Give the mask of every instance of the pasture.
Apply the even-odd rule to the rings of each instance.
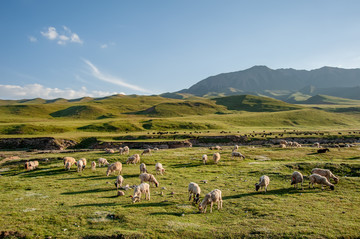
[[[140,161],[146,164],[149,172],[155,174],[154,164],[160,161],[166,170],[166,175],[155,175],[160,184],[158,188],[151,186],[151,200],[132,203],[129,196],[133,194],[133,188],[125,192],[125,196],[117,197],[117,191],[114,185],[116,174],[106,177],[106,167],[98,168],[92,172],[90,168],[90,162],[101,157],[107,158],[110,163],[118,161],[123,163],[124,184],[139,185],[139,165],[128,165],[124,164],[128,156],[116,154],[107,154],[103,151],[73,152],[69,153],[54,152],[50,153],[15,151],[2,153],[4,157],[19,156],[21,159],[5,160],[0,161],[0,203],[0,233],[14,237],[41,238],[214,238],[262,238],[266,237],[279,238],[360,238],[360,152],[358,147],[334,149],[325,154],[316,154],[316,149],[310,147],[281,149],[276,147],[240,147],[239,151],[246,156],[245,160],[231,159],[231,146],[221,150],[221,160],[216,166],[212,161],[212,155],[215,151],[200,147],[161,150],[149,155],[142,156]],[[222,191],[223,209],[218,211],[215,203],[213,213],[199,214],[196,206],[188,201],[187,187],[190,182],[197,182],[202,189],[200,200],[204,198],[205,194],[216,188]],[[328,187],[322,191],[319,185],[309,189],[308,185],[311,169],[316,167],[327,168],[340,178],[339,184],[335,184],[335,191],[331,191]],[[82,173],[77,173],[74,165],[70,171],[65,171],[62,160],[63,156],[85,157],[89,163]],[[290,185],[291,173],[296,170],[301,172],[305,175],[304,190],[294,188]],[[267,193],[256,192],[254,185],[264,173],[271,178]],[[24,170],[24,163],[28,160],[39,160],[40,165],[38,169],[31,171]],[[209,163],[204,165],[200,158],[205,152],[209,157]],[[131,149],[130,155],[143,151]],[[40,161],[48,157],[48,162]]]

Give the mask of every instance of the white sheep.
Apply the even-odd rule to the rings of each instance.
[[[71,157],[64,157],[63,159],[64,165],[66,170],[70,170],[71,166],[74,164],[76,164],[76,162],[75,158]]]
[[[303,188],[303,176],[300,172],[296,171],[292,174],[291,185],[294,185],[294,189],[296,185],[296,189],[298,187],[298,183],[301,183],[301,188]]]
[[[245,156],[239,152],[237,152],[233,151],[231,155],[231,158],[238,157],[244,159],[245,159]]]
[[[154,183],[157,188],[159,185],[159,184],[155,177],[154,176],[154,175],[146,173],[141,173],[139,177],[141,181],[141,183],[145,182]]]
[[[99,167],[107,165],[109,165],[109,164],[107,160],[108,159],[103,158],[99,158],[98,161]]]
[[[115,182],[115,185],[118,190],[120,186],[121,188],[124,181],[124,178],[120,175],[118,176],[117,177],[117,178]]]
[[[330,182],[330,178],[334,179],[336,185],[338,183],[339,179],[339,178],[334,175],[331,171],[327,169],[315,168],[311,171],[312,174],[316,174],[326,177],[329,182]]]
[[[86,167],[87,163],[87,162],[86,158],[82,158],[79,160],[82,160],[83,164],[83,169]]]
[[[124,154],[124,149],[121,147],[119,147],[119,151],[120,155]]]
[[[92,161],[91,166],[91,168],[93,171],[96,170],[96,162],[94,161]]]
[[[287,147],[286,144],[280,144],[279,147],[282,148],[286,148]]]
[[[158,162],[157,164],[156,162],[155,168],[156,174],[159,174],[159,172],[162,176],[164,172],[165,174],[165,169],[164,169],[162,164]]]
[[[140,166],[140,174],[143,173],[147,173],[146,164],[145,163],[141,163]]]
[[[30,162],[26,162],[25,165],[25,169],[30,170],[34,170],[34,169],[38,168],[39,162],[37,161],[28,161]]]
[[[265,188],[264,193],[268,192],[267,191],[267,188],[270,182],[270,180],[268,176],[264,175],[260,177],[259,182],[255,184],[255,188],[257,192],[258,190],[263,188],[263,187]]]
[[[214,153],[213,156],[214,163],[217,164],[219,162],[220,158],[221,158],[220,153]]]
[[[238,145],[234,145],[234,147],[232,151],[233,151],[233,152],[238,150],[239,148],[239,146]]]
[[[120,162],[117,162],[110,164],[108,167],[106,174],[106,176],[108,176],[112,173],[116,171],[118,171],[118,175],[120,175],[122,171],[122,163]]]
[[[313,145],[313,147],[320,148],[321,148],[321,147],[319,142],[315,142]]]
[[[330,189],[333,190],[335,189],[333,184],[330,183],[327,179],[327,178],[318,174],[313,174],[309,176],[310,181],[309,183],[309,187],[310,189],[310,185],[311,183],[314,189],[314,184],[320,184],[323,191],[323,185],[328,186],[330,186]]]
[[[123,149],[123,154],[125,154],[129,155],[130,151],[129,147],[128,146],[124,146]]]
[[[115,152],[115,150],[114,149],[110,149],[106,148],[105,151],[106,153],[110,154],[114,154]]]
[[[281,141],[278,143],[283,144],[287,145],[289,143],[287,141],[282,139],[283,140],[279,140]]]
[[[217,201],[218,209],[219,211],[222,207],[222,202],[223,204],[221,193],[222,192],[218,189],[214,189],[214,190],[207,194],[205,196],[203,200],[199,205],[199,211],[203,213],[206,213],[206,209],[208,204],[210,203],[210,213],[212,213],[213,202],[214,203],[216,203]]]
[[[141,162],[140,161],[140,156],[139,154],[135,154],[129,157],[128,158],[126,162],[126,164],[131,164],[129,163],[134,164]]]
[[[68,170],[68,172],[71,168],[72,164],[71,162],[66,162],[65,166],[65,170]]]
[[[207,164],[206,163],[208,159],[208,157],[205,153],[202,157],[203,164]]]
[[[188,186],[189,197],[189,201],[190,201],[192,196],[193,196],[193,199],[195,203],[199,203],[198,202],[200,198],[201,189],[200,189],[199,185],[193,182],[191,182]]]
[[[149,184],[145,183],[141,183],[141,184],[135,187],[134,190],[134,195],[131,196],[133,204],[134,203],[141,200],[141,194],[145,194],[145,200],[150,200],[150,188]]]
[[[77,172],[81,172],[83,169],[84,165],[83,164],[83,159],[82,161],[81,159],[77,161]]]
[[[142,155],[146,154],[150,154],[151,156],[151,149],[149,148],[145,149],[141,154]]]

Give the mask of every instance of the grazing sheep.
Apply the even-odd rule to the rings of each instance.
[[[158,162],[157,164],[156,162],[155,168],[156,174],[159,174],[159,172],[162,176],[164,172],[165,174],[165,169],[164,169],[162,164]]]
[[[321,148],[321,147],[319,142],[315,142],[313,145],[313,147],[320,148]]]
[[[260,177],[259,182],[255,184],[255,188],[257,192],[260,188],[260,191],[264,186],[265,188],[264,193],[268,192],[267,191],[267,186],[269,185],[270,181],[269,177],[265,175],[264,175]]]
[[[141,163],[140,166],[140,174],[143,173],[147,173],[146,164],[145,163]]]
[[[208,157],[205,153],[202,157],[203,164],[207,164],[206,163],[208,159]]]
[[[330,182],[330,178],[334,179],[336,185],[339,181],[339,178],[334,175],[331,171],[327,169],[315,168],[311,171],[312,174],[316,174],[326,177],[329,182]]]
[[[160,149],[156,147],[152,149],[154,150],[152,151],[158,151]]]
[[[200,189],[199,185],[193,182],[191,182],[188,187],[189,196],[189,200],[190,202],[192,195],[193,197],[193,202],[194,200],[195,204],[197,204],[200,198],[201,189]]]
[[[217,145],[215,146],[209,147],[210,150],[222,150],[222,147]]]
[[[301,183],[301,188],[303,188],[303,176],[300,172],[296,171],[292,174],[291,185],[294,185],[294,189],[296,185],[296,189],[298,187],[298,183]]]
[[[216,203],[217,201],[218,209],[219,211],[222,207],[222,202],[223,204],[221,192],[219,189],[214,189],[214,190],[207,194],[205,196],[203,200],[199,205],[199,211],[203,213],[206,213],[206,209],[208,204],[210,203],[210,213],[212,213],[213,202],[214,203]]]
[[[150,188],[149,184],[145,183],[141,183],[141,184],[135,187],[134,190],[134,195],[131,196],[133,204],[134,203],[141,200],[141,194],[145,194],[145,200],[150,200]]]
[[[103,158],[99,158],[98,161],[99,167],[107,165],[109,165],[109,164],[107,160],[108,159]]]
[[[333,190],[335,189],[333,184],[330,183],[327,179],[327,178],[318,174],[313,174],[309,176],[310,181],[309,183],[309,187],[310,189],[310,185],[311,183],[314,189],[314,184],[320,184],[323,191],[323,185],[328,186],[330,186],[330,189]]]
[[[129,155],[130,151],[129,147],[128,146],[124,146],[123,148],[124,154]]]
[[[94,170],[96,170],[96,162],[94,161],[92,161],[91,165],[91,169]]]
[[[70,169],[72,165],[75,164],[76,164],[76,162],[75,158],[71,157],[64,157],[63,159],[64,165],[65,167],[68,162],[70,166]]]
[[[159,184],[155,177],[154,176],[154,175],[146,173],[141,173],[139,177],[141,181],[141,183],[145,182],[154,183],[157,188],[159,185]]]
[[[83,159],[82,161],[81,159],[77,161],[77,172],[81,172],[84,166],[83,163]]]
[[[119,147],[119,151],[120,155],[123,155],[124,153],[124,149],[121,147]]]
[[[233,151],[231,155],[232,158],[237,157],[245,159],[245,156],[239,152],[235,152]]]
[[[213,155],[213,159],[216,165],[219,161],[221,157],[220,154],[220,153],[214,153]]]
[[[37,168],[38,168],[39,162],[37,161],[28,161],[30,162],[26,162],[24,166],[26,170],[33,170]]]
[[[108,176],[112,173],[116,171],[118,171],[118,175],[120,175],[122,171],[122,163],[120,162],[117,162],[110,164],[108,167],[106,174],[106,176]]]
[[[66,170],[70,171],[72,164],[71,162],[66,162],[65,169]]]
[[[317,150],[317,153],[324,153],[329,152],[331,151],[327,148],[321,148]]]
[[[278,143],[286,145],[289,143],[285,140],[280,140],[280,142]]]
[[[150,154],[151,156],[151,149],[149,148],[145,149],[141,154],[142,155],[146,154]]]
[[[134,164],[135,164],[140,162],[140,158],[139,154],[135,154],[131,156],[127,159],[126,164],[131,164],[129,163]]]
[[[233,151],[233,152],[238,150],[239,146],[237,145],[235,145],[232,151]]]
[[[124,181],[124,178],[120,175],[118,176],[117,177],[117,178],[115,182],[115,185],[118,190],[120,186],[121,188]]]
[[[294,141],[293,143],[293,147],[300,148],[303,146],[297,142]]]
[[[82,160],[83,164],[83,169],[86,167],[87,163],[87,162],[86,158],[82,158],[79,160]]]
[[[286,148],[287,147],[286,144],[280,144],[279,147],[282,148]]]
[[[110,154],[114,154],[115,152],[115,150],[114,149],[110,149],[106,148],[105,151],[106,153]]]

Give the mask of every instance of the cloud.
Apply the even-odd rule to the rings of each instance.
[[[85,86],[78,90],[70,89],[49,88],[39,84],[30,84],[22,86],[16,85],[0,85],[0,91],[1,99],[30,99],[40,97],[40,98],[49,99],[61,98],[72,99],[79,98],[87,96],[92,97],[102,97],[117,94],[124,94],[123,92],[119,92],[93,91],[88,91]]]
[[[36,37],[32,36],[28,36],[29,41],[32,42],[33,42],[33,43],[38,41]]]
[[[108,47],[108,45],[107,44],[104,44],[100,45],[100,49],[101,47],[103,49]]]
[[[61,33],[58,33],[58,32],[55,27],[49,27],[46,32],[41,32],[42,35],[46,38],[50,40],[57,40],[57,43],[60,45],[65,45],[69,42],[83,44],[83,39],[82,41],[78,35],[78,34],[72,32],[68,27],[64,26],[63,25],[63,29]]]
[[[106,75],[101,72],[100,71],[96,66],[92,64],[89,60],[83,59],[83,60],[89,67],[91,71],[91,74],[96,78],[100,80],[127,88],[137,91],[147,93],[151,93],[150,91],[142,88],[138,86],[127,83],[122,79],[120,78],[109,75]]]

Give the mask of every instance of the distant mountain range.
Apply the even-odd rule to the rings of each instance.
[[[292,103],[299,103],[319,94],[352,99],[360,99],[360,69],[346,69],[331,67],[323,67],[319,69],[311,70],[280,69],[274,70],[264,66],[254,66],[254,67],[241,71],[221,74],[209,77],[197,83],[189,88],[177,92],[171,96],[175,97],[179,94],[189,94],[202,97],[214,97],[234,95],[242,95],[247,94],[261,96],[266,96]],[[165,97],[170,95],[163,94]]]

